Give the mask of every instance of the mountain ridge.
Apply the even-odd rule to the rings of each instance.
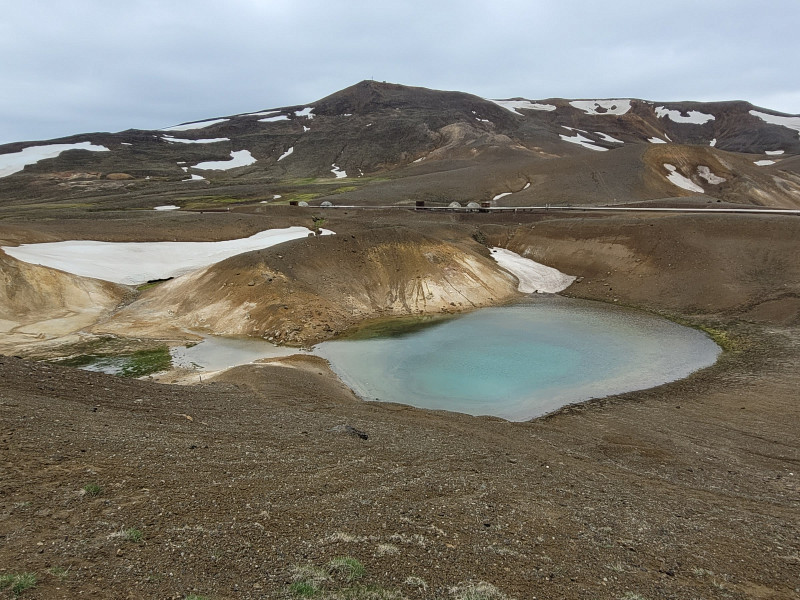
[[[487,201],[518,206],[547,194],[549,203],[589,204],[648,200],[701,194],[718,201],[792,208],[800,205],[800,170],[791,158],[800,154],[800,116],[786,115],[742,101],[702,102],[658,102],[628,98],[604,99],[488,100],[465,92],[437,90],[364,80],[313,102],[185,123],[163,129],[89,133],[36,142],[17,142],[0,146],[0,200],[10,197],[62,201],[79,198],[126,208],[145,208],[145,200],[156,193],[192,209],[220,203],[197,201],[196,196],[223,196],[247,202],[331,201],[332,191],[339,203],[369,196],[370,203],[403,204],[421,200],[436,203]],[[601,181],[609,172],[603,153],[611,153],[619,164],[630,192],[609,194]],[[26,163],[26,154],[48,153],[53,145],[90,144],[94,151],[76,148]],[[519,180],[530,184],[530,193],[497,199]],[[575,185],[567,180],[576,175],[588,183],[568,194],[552,191]],[[661,164],[643,159],[642,155],[662,155]],[[373,185],[376,179],[392,179],[393,185]],[[462,170],[463,182],[452,180],[455,169]],[[710,161],[730,176],[725,178],[711,168]],[[427,189],[420,189],[418,177],[425,176]],[[640,151],[622,150],[631,146],[640,147]]]

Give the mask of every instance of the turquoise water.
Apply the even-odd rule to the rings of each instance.
[[[511,420],[527,420],[575,402],[650,387],[681,378],[714,363],[721,349],[704,333],[643,313],[602,304],[556,297],[541,297],[515,306],[484,309],[409,334],[382,339],[330,341],[317,346],[314,353],[329,360],[337,375],[362,398],[479,415],[492,415]]]

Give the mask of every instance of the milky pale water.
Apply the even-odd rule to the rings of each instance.
[[[650,387],[681,378],[714,363],[721,350],[706,334],[645,313],[591,302],[547,296],[512,306],[484,309],[405,335],[381,339],[322,342],[314,353],[329,360],[337,375],[363,399],[396,402],[426,408],[500,417],[511,420],[527,420],[575,402]]]
[[[482,309],[465,315],[438,321],[420,329],[420,322],[411,323],[408,333],[381,338],[322,342],[312,352],[328,360],[336,374],[363,399],[395,402],[419,407],[481,415],[492,415],[511,420],[526,420],[583,400],[651,387],[682,378],[715,362],[721,350],[706,334],[645,313],[598,303],[551,296],[536,296],[517,305]],[[209,337],[195,346],[172,348],[173,366],[215,371],[265,358],[286,356],[304,351],[250,338]],[[89,368],[111,372],[121,367],[112,360]]]

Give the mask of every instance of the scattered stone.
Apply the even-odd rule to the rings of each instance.
[[[354,436],[366,441],[369,437],[368,434],[349,425],[338,425],[328,430],[328,432],[340,434],[344,434]]]

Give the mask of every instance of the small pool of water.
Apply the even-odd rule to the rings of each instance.
[[[264,340],[256,338],[231,338],[215,336],[208,336],[201,342],[192,346],[175,347],[170,350],[173,368],[199,369],[205,371],[216,371],[251,362],[264,358],[276,358],[309,352],[298,348],[278,346]]]
[[[648,314],[598,303],[555,297],[541,297],[513,306],[483,309],[409,334],[380,339],[329,341],[316,346],[314,353],[329,360],[336,374],[362,398],[478,415],[492,415],[511,420],[528,420],[574,402],[651,387],[678,379],[715,362],[721,350],[706,334]]]

